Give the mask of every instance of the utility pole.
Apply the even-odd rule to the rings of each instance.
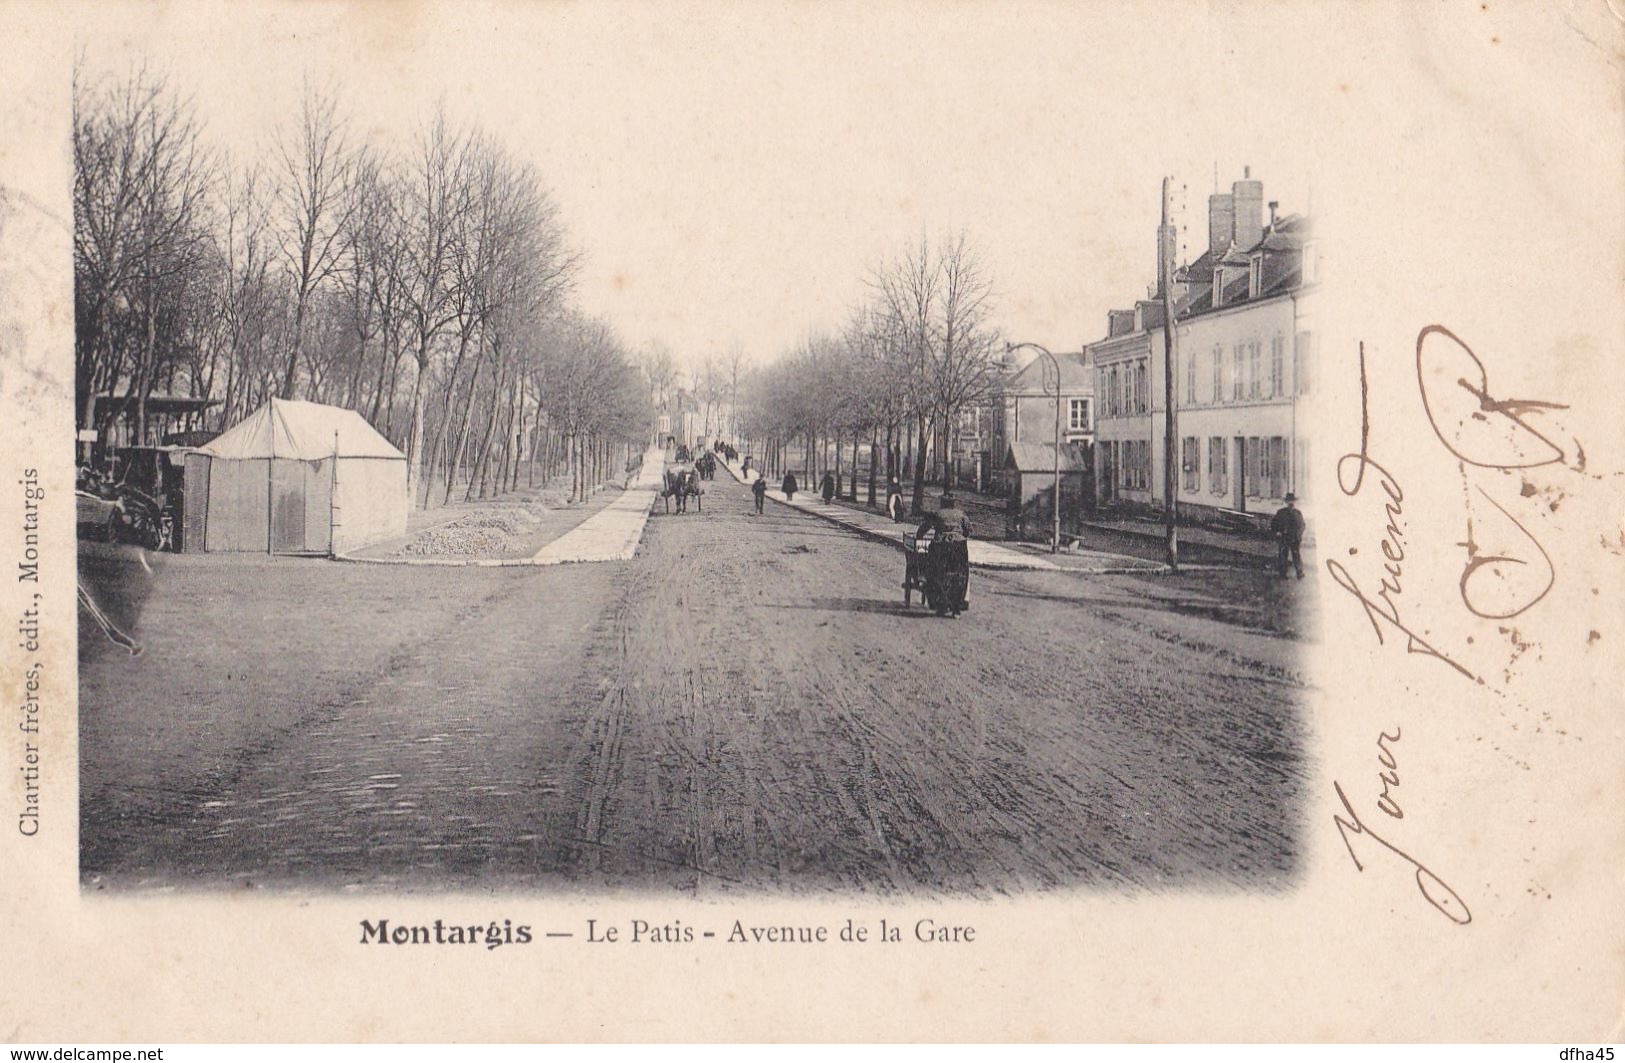
[[[1165,406],[1164,510],[1167,562],[1171,571],[1178,572],[1177,510],[1176,475],[1175,345],[1174,305],[1172,292],[1173,260],[1175,241],[1169,238],[1171,177],[1164,177],[1162,188],[1161,226],[1159,230],[1159,287],[1161,291],[1164,313],[1165,356],[1164,360]]]

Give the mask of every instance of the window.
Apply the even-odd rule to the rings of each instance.
[[[1221,403],[1224,397],[1223,362],[1223,352],[1221,346],[1215,345],[1212,352],[1212,402],[1216,404]]]
[[[1140,414],[1147,412],[1147,400],[1148,396],[1146,363],[1143,359],[1135,363],[1133,369],[1133,412]]]
[[[1209,489],[1212,494],[1222,496],[1228,492],[1228,461],[1227,438],[1219,436],[1209,438]]]
[[[1260,441],[1259,437],[1246,437],[1244,445],[1244,456],[1246,488],[1246,496],[1250,498],[1262,498],[1263,476]]]
[[[1249,288],[1250,297],[1256,298],[1262,290],[1262,255],[1255,255],[1250,261]]]
[[[1238,344],[1233,347],[1232,356],[1233,371],[1232,376],[1232,400],[1237,401],[1244,399],[1244,345]]]
[[[1069,400],[1069,411],[1068,428],[1073,431],[1089,431],[1089,400],[1085,398],[1074,398]]]
[[[1312,334],[1307,331],[1297,332],[1295,339],[1295,359],[1297,382],[1297,392],[1300,396],[1309,394],[1312,376],[1313,350]]]
[[[1268,445],[1267,458],[1267,477],[1269,485],[1268,497],[1278,499],[1284,496],[1288,479],[1286,452],[1286,441],[1284,437],[1270,437],[1267,441]]]
[[[1197,492],[1200,466],[1199,441],[1197,437],[1185,437],[1182,441],[1182,486],[1185,493],[1192,494]]]
[[[1262,385],[1261,362],[1261,344],[1255,340],[1248,343],[1249,386],[1248,395],[1252,400],[1260,397]]]
[[[1285,341],[1283,335],[1277,334],[1272,339],[1271,346],[1270,371],[1268,397],[1274,397],[1286,394],[1285,379]]]
[[[1194,406],[1197,401],[1196,397],[1197,381],[1196,358],[1193,353],[1185,355],[1185,400],[1188,405]]]

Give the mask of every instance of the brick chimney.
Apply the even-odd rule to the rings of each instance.
[[[1233,184],[1231,196],[1234,222],[1234,243],[1243,251],[1251,249],[1262,239],[1263,231],[1262,213],[1263,207],[1263,195],[1262,182],[1250,178],[1250,167],[1244,167],[1244,179]]]

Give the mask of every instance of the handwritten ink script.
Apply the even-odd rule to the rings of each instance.
[[[1472,919],[1470,911],[1461,896],[1440,877],[1420,861],[1373,831],[1362,821],[1339,783],[1334,782],[1334,790],[1348,817],[1334,814],[1334,820],[1356,869],[1363,872],[1366,866],[1360,859],[1351,840],[1351,836],[1363,836],[1369,839],[1412,867],[1418,890],[1432,907],[1459,925],[1468,925]]]
[[[1490,489],[1505,481],[1504,473],[1557,466],[1584,472],[1586,455],[1578,440],[1563,440],[1547,418],[1567,406],[1544,400],[1499,398],[1483,361],[1453,332],[1437,323],[1420,330],[1415,343],[1416,385],[1431,432],[1455,461],[1462,485],[1465,534],[1459,543],[1458,599],[1468,615],[1481,621],[1502,621],[1527,613],[1546,597],[1557,580],[1552,557],[1515,504],[1496,497],[1479,479],[1490,473],[1504,474],[1489,482]],[[1342,455],[1337,464],[1338,487],[1346,497],[1357,497],[1371,483],[1381,506],[1382,531],[1366,556],[1377,567],[1361,580],[1348,569],[1362,563],[1360,546],[1347,546],[1345,557],[1327,559],[1325,565],[1334,582],[1358,603],[1379,645],[1402,638],[1407,654],[1424,656],[1481,685],[1485,681],[1458,658],[1457,649],[1438,646],[1420,615],[1427,606],[1403,602],[1406,563],[1418,563],[1405,515],[1406,493],[1393,469],[1372,456],[1369,381],[1364,343],[1359,348],[1361,426],[1358,450]],[[1412,867],[1419,892],[1431,906],[1460,926],[1472,922],[1464,899],[1428,866],[1376,832],[1358,814],[1340,782],[1332,784],[1343,811],[1332,817],[1357,871],[1366,869],[1351,838],[1362,836]],[[1378,810],[1396,823],[1406,817],[1397,795],[1400,779],[1395,748],[1402,734],[1398,727],[1378,737],[1379,783]],[[1526,480],[1522,498],[1534,493]]]
[[[1371,829],[1359,816],[1340,783],[1334,782],[1334,790],[1347,816],[1334,814],[1334,822],[1357,870],[1363,872],[1365,868],[1350,838],[1362,835],[1412,867],[1419,892],[1432,907],[1459,925],[1468,925],[1472,918],[1469,908],[1461,896],[1425,864]],[[1394,748],[1402,738],[1402,730],[1396,727],[1392,733],[1381,732],[1377,740],[1380,792],[1376,802],[1379,811],[1395,821],[1404,819],[1405,814],[1398,801],[1397,791],[1400,787],[1399,762]]]
[[[1556,574],[1551,556],[1526,523],[1476,481],[1474,470],[1523,471],[1556,465],[1584,471],[1584,449],[1576,439],[1570,448],[1558,444],[1550,427],[1533,423],[1536,416],[1567,408],[1552,401],[1496,398],[1484,363],[1461,339],[1442,325],[1429,325],[1417,335],[1415,361],[1418,391],[1432,433],[1457,462],[1466,499],[1458,596],[1470,616],[1495,622],[1519,616],[1537,605],[1554,586]],[[1387,633],[1403,638],[1407,653],[1434,659],[1467,679],[1483,681],[1457,657],[1436,645],[1401,607],[1405,563],[1410,552],[1404,508],[1405,496],[1399,477],[1371,455],[1370,392],[1364,343],[1358,348],[1361,392],[1361,432],[1359,450],[1342,455],[1337,464],[1338,486],[1345,496],[1358,497],[1370,478],[1379,492],[1385,523],[1373,553],[1379,567],[1373,589],[1357,580],[1342,559],[1327,559],[1326,567],[1334,582],[1358,602],[1379,644],[1386,644]],[[1346,557],[1359,558],[1360,546],[1350,546]]]
[[[1436,659],[1469,679],[1477,679],[1472,672],[1422,635],[1403,615],[1399,601],[1403,593],[1404,562],[1407,556],[1404,511],[1404,492],[1397,477],[1370,455],[1369,387],[1364,343],[1359,348],[1361,395],[1361,436],[1359,450],[1342,456],[1337,463],[1338,486],[1345,496],[1357,497],[1366,484],[1367,472],[1372,473],[1380,491],[1386,523],[1376,551],[1381,573],[1375,591],[1368,594],[1339,559],[1326,559],[1326,568],[1335,582],[1359,602],[1379,644],[1386,644],[1385,626],[1405,639],[1407,652]],[[1359,557],[1359,546],[1346,548],[1349,558]]]

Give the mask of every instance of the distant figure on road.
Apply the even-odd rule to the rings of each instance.
[[[824,502],[827,504],[831,502],[836,492],[836,486],[834,478],[831,472],[826,471],[821,482],[821,494]]]
[[[1301,542],[1305,528],[1304,516],[1295,507],[1296,495],[1289,492],[1284,497],[1284,505],[1272,518],[1270,528],[1271,535],[1277,538],[1279,576],[1286,578],[1289,560],[1295,569],[1297,578],[1301,580],[1304,574],[1300,550]]]
[[[747,455],[742,463],[741,474],[748,480],[751,469],[751,456]]]
[[[765,479],[759,476],[753,481],[751,489],[754,497],[755,511],[757,515],[763,514],[766,491]]]
[[[786,496],[787,500],[793,500],[793,496],[799,488],[798,483],[793,471],[787,473],[784,478],[781,485],[781,489]]]
[[[888,480],[885,507],[889,517],[895,524],[903,521],[903,497],[899,481],[896,475],[891,475]]]

